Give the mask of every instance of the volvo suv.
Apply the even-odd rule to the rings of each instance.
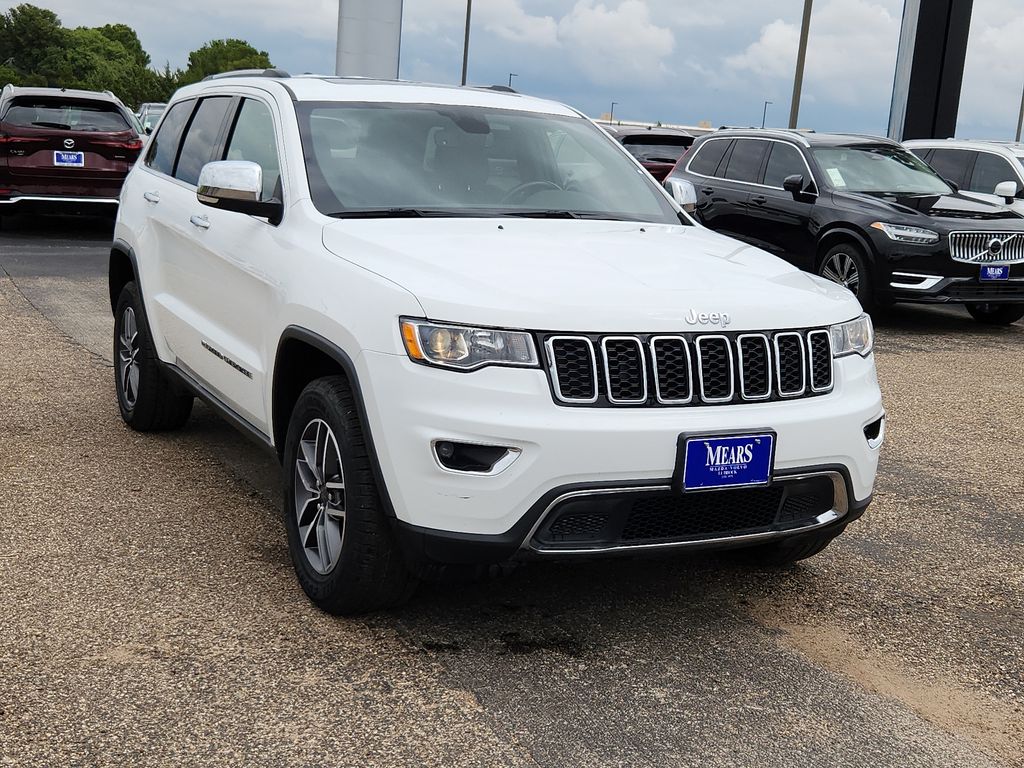
[[[871,136],[818,134],[793,131],[725,130],[700,138],[665,181],[674,196],[706,226],[769,251],[802,268],[848,287],[869,312],[896,302],[963,304],[977,321],[1007,325],[1024,317],[1024,218],[1006,207],[963,195],[916,156],[893,141]]]
[[[560,104],[493,90],[273,73],[219,78],[180,89],[123,189],[109,268],[117,404],[128,426],[144,431],[182,427],[197,395],[284,462],[284,522],[298,580],[311,599],[327,611],[349,614],[399,602],[419,577],[449,563],[474,567],[522,558],[574,557],[678,549],[727,548],[756,563],[788,563],[818,553],[868,507],[884,432],[884,414],[873,361],[871,323],[850,291],[694,223],[623,147],[577,111]]]
[[[124,179],[142,149],[143,143],[125,106],[112,93],[55,88],[24,88],[7,85],[0,94],[0,215],[27,208],[66,211],[78,209],[93,212],[114,211]]]

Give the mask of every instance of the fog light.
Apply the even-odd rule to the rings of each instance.
[[[443,440],[434,442],[433,448],[436,459],[440,466],[446,469],[458,472],[485,474],[497,474],[509,466],[521,453],[520,449],[513,447],[456,442]]]
[[[451,442],[444,441],[437,443],[436,450],[439,457],[442,461],[451,459],[454,455],[455,451],[455,446]]]

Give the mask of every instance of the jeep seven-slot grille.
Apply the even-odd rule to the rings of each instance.
[[[751,333],[656,335],[548,335],[543,338],[547,365],[556,401],[564,405],[591,405],[600,407],[708,405],[777,400],[820,395],[833,389],[833,361],[829,331],[825,329]]]

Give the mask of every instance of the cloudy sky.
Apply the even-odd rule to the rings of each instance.
[[[596,117],[606,112],[615,100],[617,117],[676,123],[759,124],[764,100],[769,100],[768,125],[783,125],[787,122],[802,0],[475,0],[469,68],[469,81],[483,84],[506,83],[510,72],[516,72],[515,88],[569,103]],[[57,12],[66,25],[97,25],[120,20],[135,27],[156,64],[183,65],[188,52],[211,38],[240,37],[269,52],[275,64],[294,72],[333,72],[337,0],[216,0],[33,0]],[[843,130],[885,133],[903,0],[815,0],[800,123],[821,130]],[[1024,0],[976,0],[957,133],[963,137],[1013,138],[1024,75],[1020,62],[1020,41],[1024,40]],[[452,83],[460,78],[465,0],[405,0],[401,70],[403,78]]]

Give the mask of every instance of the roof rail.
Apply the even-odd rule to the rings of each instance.
[[[763,128],[755,127],[749,128],[726,126],[722,126],[718,131],[744,131],[759,134],[765,134],[780,137],[786,137],[798,141],[809,148],[810,144],[803,134],[808,133],[813,133],[813,130]]]
[[[472,88],[517,94],[519,92],[509,86],[497,84],[496,85],[478,86],[471,86]]]
[[[201,80],[205,81],[236,77],[257,77],[280,78],[291,78],[290,74],[282,69],[274,68],[268,68],[266,69],[249,69],[235,70],[208,75]]]

